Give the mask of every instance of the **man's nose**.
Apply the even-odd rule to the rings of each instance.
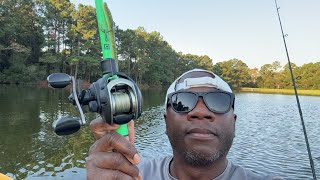
[[[188,120],[207,120],[212,121],[216,118],[215,117],[214,113],[209,110],[205,104],[203,98],[201,97],[199,97],[197,103],[195,107],[192,111],[189,112],[187,116]]]

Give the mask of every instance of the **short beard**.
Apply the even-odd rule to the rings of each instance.
[[[229,136],[225,136],[225,135],[219,137],[219,139],[223,144],[222,143],[222,148],[218,150],[219,151],[205,153],[197,151],[190,149],[186,149],[183,153],[185,161],[192,166],[197,167],[204,167],[213,165],[219,158],[224,156],[226,157],[231,147],[233,141],[234,133],[233,134],[229,134]]]
[[[215,153],[211,154],[206,154],[199,152],[191,150],[186,150],[184,153],[184,158],[187,163],[195,167],[204,167],[212,165],[216,160],[223,156],[227,154],[227,152],[223,151],[219,151]]]

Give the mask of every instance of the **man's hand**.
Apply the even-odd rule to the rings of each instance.
[[[140,157],[137,151],[132,143],[131,143],[124,137],[113,131],[120,127],[119,125],[110,125],[106,123],[100,118],[93,120],[90,124],[90,128],[94,135],[98,140],[92,145],[89,152],[89,156],[86,160],[87,179],[92,180],[98,179],[123,180],[141,179],[141,176],[139,175],[139,171],[136,165],[140,162]]]

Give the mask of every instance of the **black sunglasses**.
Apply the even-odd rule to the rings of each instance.
[[[211,111],[215,113],[223,114],[228,112],[231,108],[232,107],[234,107],[234,103],[235,97],[233,93],[217,90],[213,91],[199,92],[195,92],[189,91],[181,90],[168,94],[167,108],[169,104],[171,106],[175,112],[180,113],[186,113],[192,111],[195,107],[198,101],[198,97],[202,97],[207,108]]]

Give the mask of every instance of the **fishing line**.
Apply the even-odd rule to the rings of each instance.
[[[317,180],[315,170],[310,148],[309,144],[306,130],[304,122],[301,108],[298,95],[295,81],[291,64],[288,52],[285,38],[286,36],[283,31],[283,29],[282,25],[279,11],[280,7],[278,7],[277,2],[277,0],[275,0],[276,10],[277,8],[277,13],[281,29],[282,35],[283,40],[286,52],[287,59],[288,61],[288,65],[290,70],[291,78],[293,85],[296,99],[299,111],[301,121],[303,129],[305,140],[309,157],[310,164],[314,180]]]

